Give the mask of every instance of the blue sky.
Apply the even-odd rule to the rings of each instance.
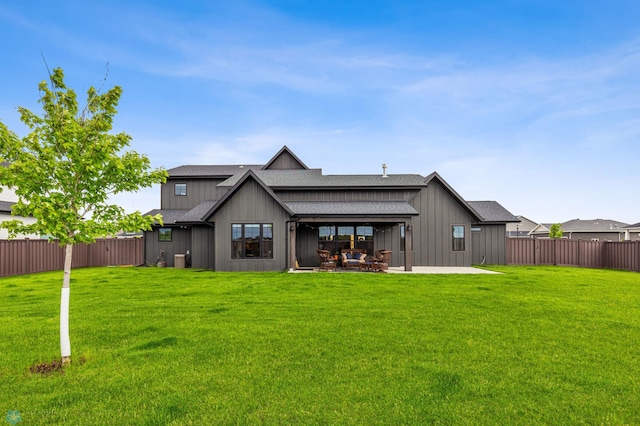
[[[83,96],[89,86],[99,86],[109,65],[105,88],[119,85],[124,89],[115,128],[133,136],[131,148],[149,156],[153,166],[174,167],[184,164],[261,164],[287,144],[309,167],[322,168],[326,174],[381,173],[381,163],[388,163],[388,173],[430,173],[437,170],[466,200],[497,200],[513,213],[541,222],[605,218],[631,223],[640,222],[640,23],[640,1],[628,0],[375,1],[304,1],[300,0],[212,1],[6,1],[0,3],[0,39],[4,41],[0,70],[0,119],[19,135],[26,134],[16,111],[17,105],[39,111],[37,84],[48,76],[42,55],[50,67],[63,67],[67,83]],[[113,198],[128,210],[159,208],[159,188]]]

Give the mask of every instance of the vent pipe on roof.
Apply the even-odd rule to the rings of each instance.
[[[382,166],[383,171],[382,178],[388,178],[387,171],[387,164],[385,163],[383,163]]]

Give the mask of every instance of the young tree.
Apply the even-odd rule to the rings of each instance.
[[[563,234],[563,231],[561,227],[561,224],[557,223],[556,224],[552,224],[549,231],[549,237],[552,239],[557,239],[562,238]]]
[[[108,203],[108,195],[133,191],[166,181],[167,173],[162,169],[151,170],[148,157],[132,151],[121,152],[129,144],[131,137],[125,133],[109,134],[122,91],[117,85],[103,94],[92,87],[88,89],[86,106],[80,111],[74,90],[65,86],[63,70],[57,67],[49,77],[49,85],[45,80],[39,84],[43,114],[39,116],[24,108],[18,108],[22,121],[31,132],[21,139],[0,121],[0,160],[8,163],[7,167],[0,167],[0,184],[14,190],[19,199],[13,207],[13,214],[38,219],[31,225],[16,220],[0,224],[13,237],[20,233],[31,233],[45,235],[65,247],[64,267],[60,319],[60,339],[62,362],[69,363],[71,354],[68,323],[71,266],[74,244],[94,242],[96,238],[112,235],[121,230],[131,231],[150,228],[154,221],[161,221],[161,216],[144,216],[138,211],[127,215],[123,208]]]

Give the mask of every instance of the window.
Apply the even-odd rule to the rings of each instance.
[[[355,248],[354,241],[355,237],[354,226],[338,226],[337,236],[338,244],[339,249],[351,249]]]
[[[273,258],[273,224],[232,224],[232,252],[231,256],[233,259],[248,258]]]
[[[361,249],[368,253],[373,253],[373,226],[368,225],[364,226],[356,226],[356,248]]]
[[[172,240],[172,229],[170,228],[159,228],[158,239],[159,242],[171,242]]]
[[[174,186],[174,195],[177,196],[186,196],[187,194],[187,184],[185,183],[176,183]]]
[[[464,226],[458,225],[454,225],[452,228],[452,251],[465,251],[465,230]]]

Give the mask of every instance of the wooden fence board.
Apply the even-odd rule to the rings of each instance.
[[[45,240],[0,240],[0,277],[56,270],[62,270],[64,266],[64,247],[60,247],[56,242],[49,243]],[[141,237],[131,239],[103,239],[91,244],[78,244],[74,246],[72,264],[73,268],[97,266],[140,265],[144,263],[144,241]]]
[[[507,264],[516,265],[560,265],[627,270],[640,272],[640,241],[612,242],[560,239],[507,238]]]

